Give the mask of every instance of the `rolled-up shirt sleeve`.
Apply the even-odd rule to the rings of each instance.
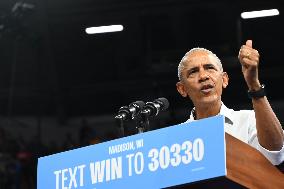
[[[281,164],[284,160],[284,140],[283,142],[282,149],[278,151],[272,151],[268,150],[262,146],[261,145],[258,140],[257,136],[257,132],[255,128],[255,126],[252,126],[250,134],[250,137],[249,144],[253,147],[260,151],[273,165],[277,165]]]
[[[250,121],[250,124],[248,129],[249,139],[248,143],[253,147],[260,151],[273,165],[277,165],[281,164],[284,160],[284,140],[283,142],[282,149],[278,151],[272,151],[268,150],[262,146],[261,145],[258,140],[257,135],[256,125],[254,112],[252,112],[249,117]],[[283,132],[284,134],[284,131]]]
[[[261,146],[257,140],[257,144],[256,149],[257,149],[270,161],[273,165],[277,165],[281,164],[284,160],[284,144],[282,145],[282,149],[279,151],[270,151]]]

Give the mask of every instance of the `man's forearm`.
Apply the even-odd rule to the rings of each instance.
[[[278,151],[282,148],[283,144],[283,132],[282,127],[277,117],[271,107],[266,97],[261,98],[257,99],[252,99],[253,107],[255,112],[256,122],[257,134],[259,142],[262,146],[268,150],[273,151]]]

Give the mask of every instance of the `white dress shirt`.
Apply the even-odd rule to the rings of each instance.
[[[259,144],[257,136],[256,123],[255,114],[253,110],[243,110],[237,111],[227,108],[222,102],[221,109],[219,115],[223,115],[225,118],[225,132],[246,143],[250,145],[260,151],[273,165],[277,165],[283,162],[284,160],[284,144],[280,151],[270,151],[266,149]],[[192,109],[190,117],[186,122],[190,122],[195,121],[194,118],[194,113],[192,113],[196,110]]]

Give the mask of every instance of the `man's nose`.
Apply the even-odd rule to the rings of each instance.
[[[202,70],[204,69],[200,70],[199,75],[199,80],[200,82],[208,80],[209,78],[208,72],[205,71],[207,70]]]

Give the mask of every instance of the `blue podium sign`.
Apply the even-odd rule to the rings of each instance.
[[[165,128],[134,135],[98,144],[80,148],[44,157],[38,158],[37,189],[131,189],[135,188],[148,189],[156,189],[179,185],[183,184],[226,175],[224,116],[216,116],[189,123],[185,123]]]

